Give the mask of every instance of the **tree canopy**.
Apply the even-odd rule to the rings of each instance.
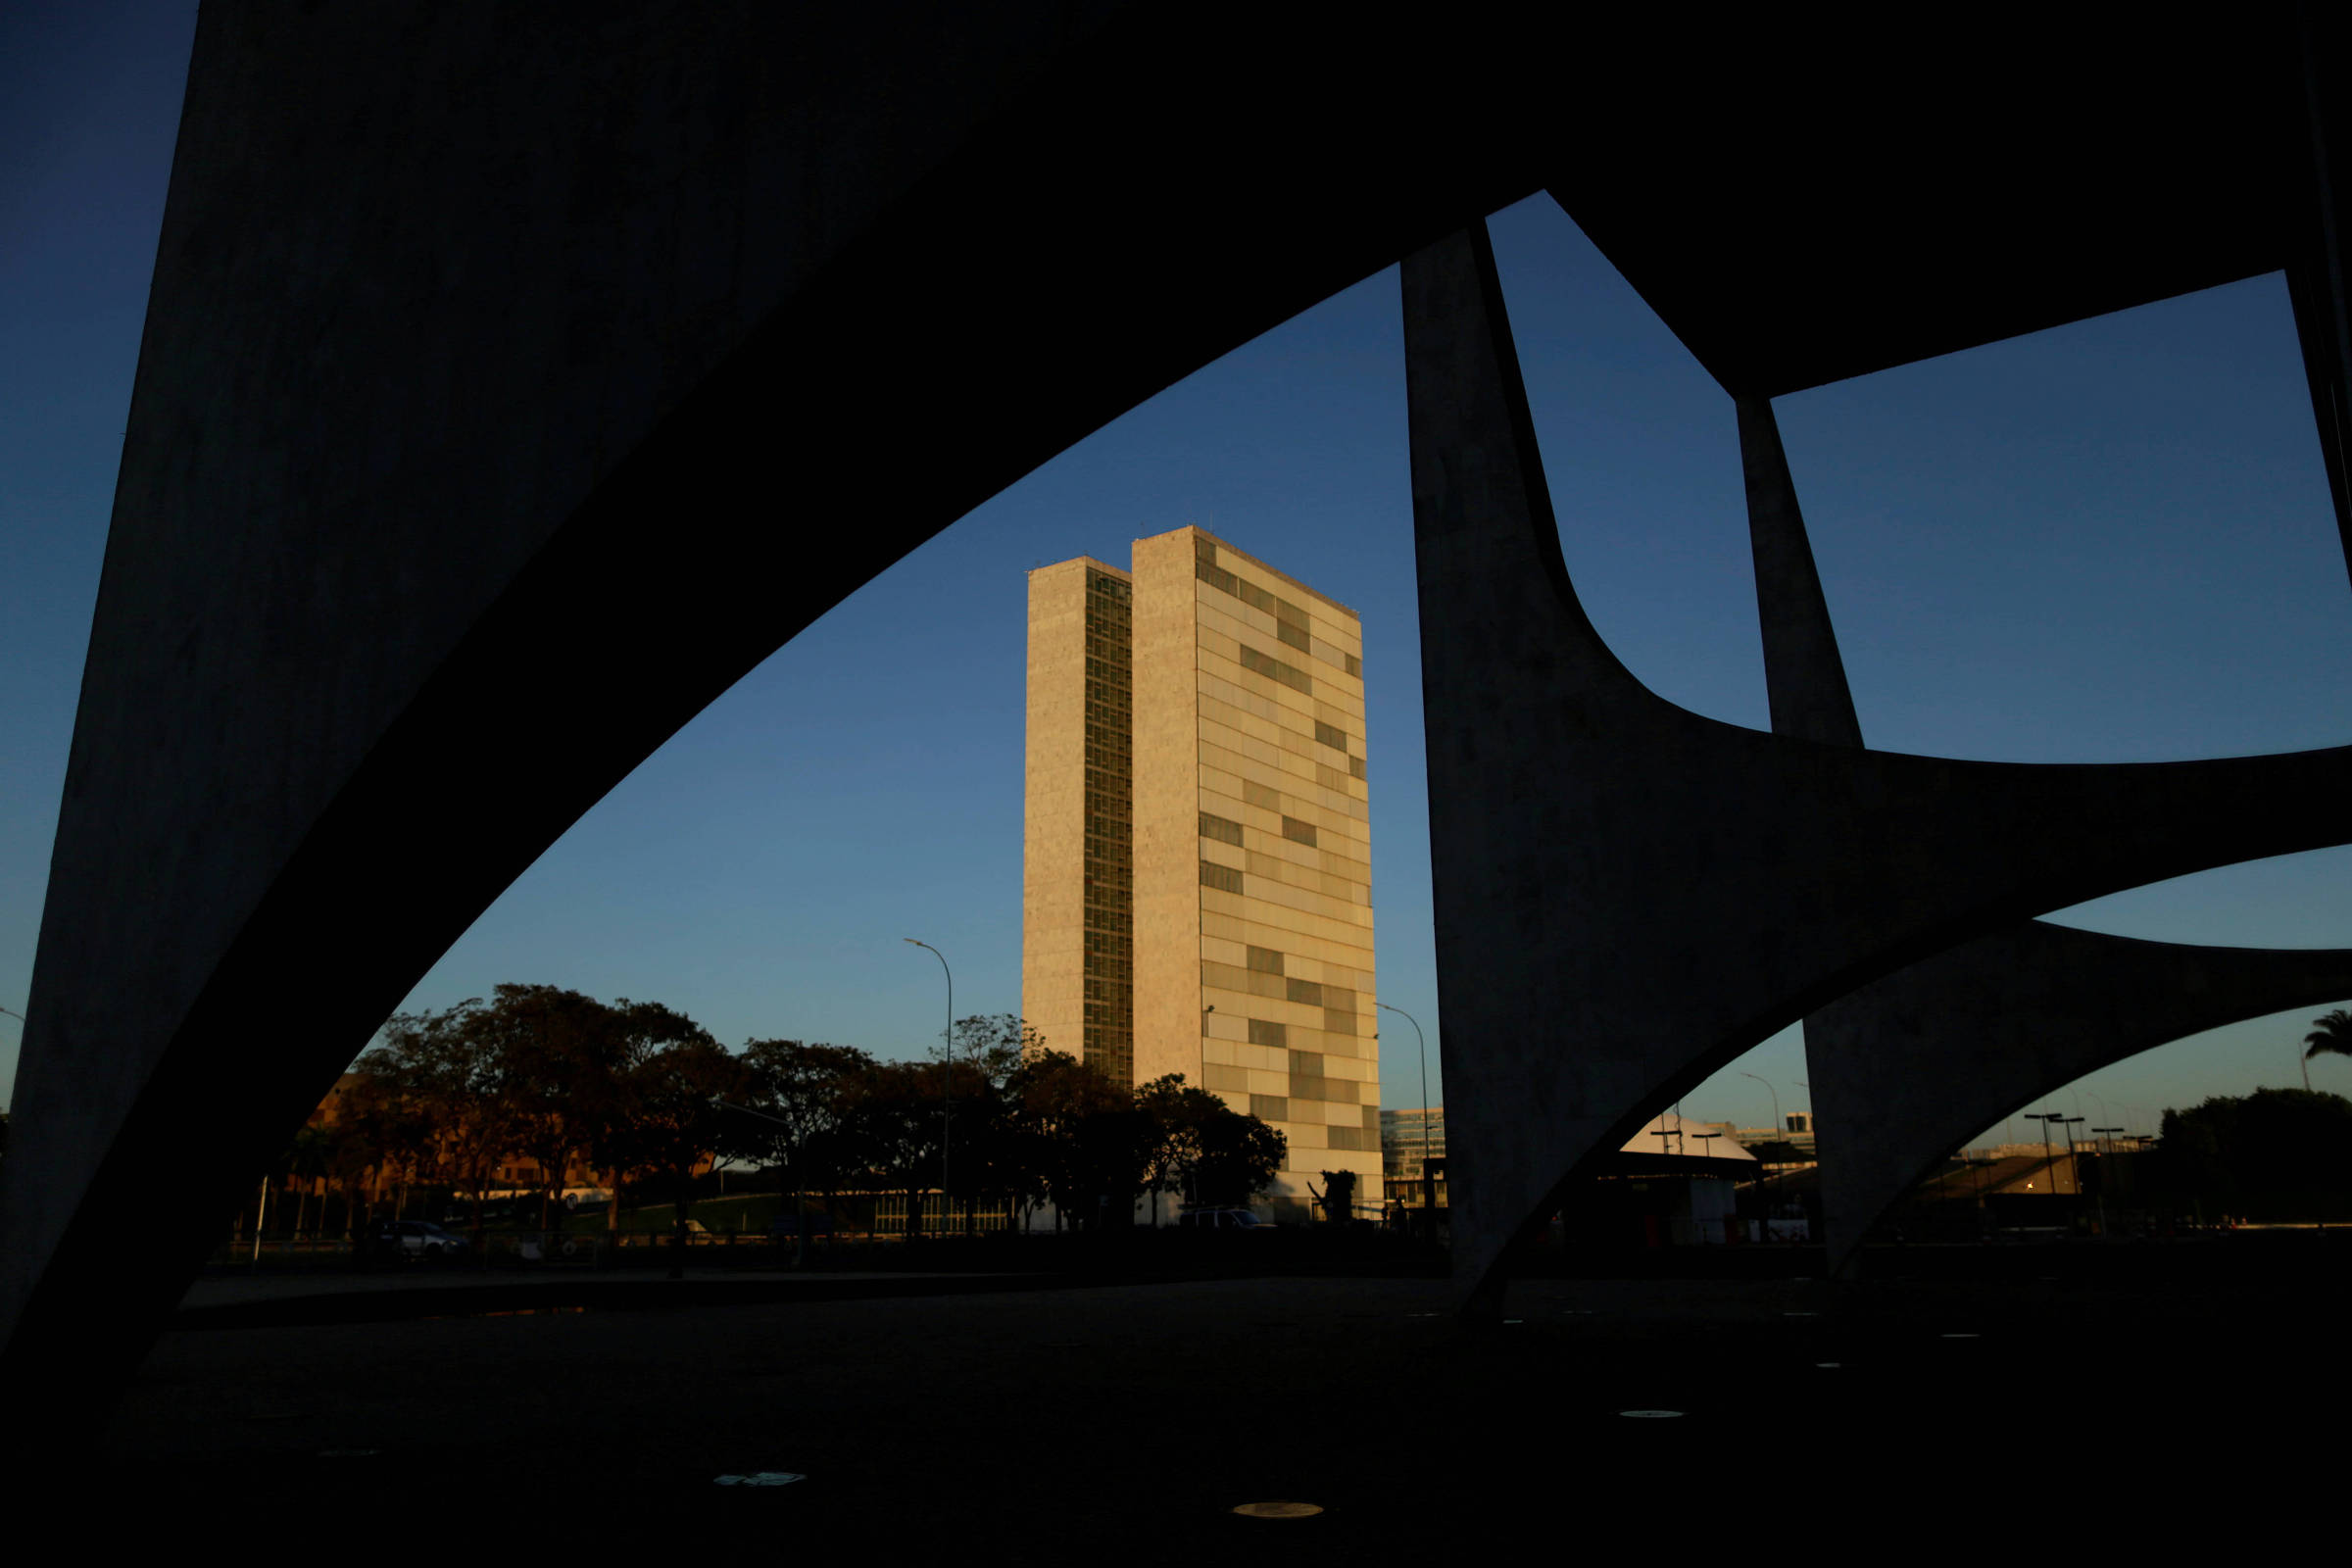
[[[2175,1200],[2194,1200],[2248,1218],[2296,1221],[2341,1218],[2352,1212],[2352,1101],[2338,1095],[2295,1089],[2265,1089],[2243,1097],[2213,1097],[2188,1109],[2166,1109],[2156,1153],[2159,1178]]]
[[[1017,1214],[1043,1201],[1084,1226],[1109,1215],[1123,1225],[1137,1196],[1177,1194],[1200,1205],[1239,1206],[1269,1185],[1287,1151],[1282,1134],[1174,1074],[1131,1090],[1047,1043],[1015,1014],[964,1017],[929,1060],[884,1060],[855,1047],[761,1038],[729,1052],[691,1019],[658,1004],[599,1000],[553,986],[510,984],[442,1011],[395,1015],[341,1092],[330,1137],[304,1147],[304,1165],[354,1187],[369,1173],[452,1185],[473,1196],[478,1226],[483,1196],[521,1154],[536,1168],[542,1226],[568,1171],[583,1161],[612,1178],[615,1219],[623,1184],[656,1189],[673,1202],[682,1228],[698,1176],[713,1159],[749,1159],[776,1173],[801,1212],[805,1196],[848,1189],[905,1193],[911,1234],[920,1233],[923,1197],[942,1184],[956,1202],[1002,1202]]]
[[[2304,1054],[2307,1060],[2325,1054],[2352,1054],[2352,1011],[2336,1008],[2313,1020],[2314,1028],[2302,1038],[2307,1049]]]

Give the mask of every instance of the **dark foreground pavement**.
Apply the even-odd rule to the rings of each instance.
[[[1910,1558],[2007,1552],[2069,1519],[2107,1548],[2177,1541],[2226,1513],[2301,1508],[2336,1494],[2342,1285],[2292,1280],[2147,1282],[1901,1280],[1837,1289],[1816,1280],[1535,1280],[1513,1285],[1503,1327],[1466,1333],[1434,1280],[1265,1278],[935,1295],[553,1310],[406,1321],[174,1330],[157,1346],[87,1466],[70,1516],[109,1530],[236,1542],[271,1555],[474,1553],[508,1545],[600,1562],[612,1550],[760,1551],[800,1560],[1091,1562],[1527,1560],[1599,1548],[1667,1558],[1768,1542]],[[1237,1518],[1234,1505],[1281,1498],[1322,1505],[1312,1518]],[[805,1476],[781,1487],[717,1483],[764,1471]]]

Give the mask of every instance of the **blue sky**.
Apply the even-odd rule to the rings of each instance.
[[[955,964],[957,1013],[1018,1009],[1024,571],[1082,552],[1121,561],[1129,540],[1194,522],[1312,582],[1364,615],[1381,990],[1437,1038],[1398,309],[1393,270],[1368,278],[1179,384],[1025,478],[870,584],[705,711],[552,848],[419,983],[408,1005],[442,1006],[514,979],[673,1004],[728,1041],[778,1034],[912,1054],[945,1013],[937,962],[900,940],[921,936]],[[1782,399],[1777,406],[1869,742],[1885,749],[2016,760],[2136,760],[2254,754],[2346,742],[2352,611],[2281,283],[2272,276]],[[0,25],[0,1006],[23,1010],[194,16],[182,5],[10,8]],[[1653,690],[1701,713],[1763,728],[1766,711],[1731,403],[1555,206],[1538,197],[1492,220],[1571,571],[1600,632]],[[2336,850],[2206,873],[2061,911],[2067,922],[2130,935],[2242,945],[2352,946],[2352,851]],[[2193,1038],[2094,1075],[2090,1095],[2143,1110],[2292,1080],[2305,1009]],[[1785,1034],[1685,1101],[1689,1114],[1762,1122],[1771,1079],[1785,1110],[1803,1105],[1801,1050]],[[1398,1024],[1382,1041],[1387,1103],[1419,1102],[1411,1031]],[[2352,1092],[2352,1060],[2315,1063],[2314,1084]],[[13,1075],[19,1024],[0,1016],[0,1082]]]

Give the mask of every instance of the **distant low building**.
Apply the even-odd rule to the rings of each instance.
[[[1423,1162],[1425,1153],[1435,1168],[1437,1207],[1447,1206],[1443,1162],[1446,1152],[1444,1107],[1417,1107],[1381,1110],[1380,1134],[1385,1189],[1392,1199],[1408,1207],[1419,1207],[1427,1201]]]

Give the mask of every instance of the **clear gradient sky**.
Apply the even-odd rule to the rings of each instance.
[[[1417,1014],[1438,1047],[1398,306],[1394,270],[1371,276],[1175,386],[1013,486],[866,587],[705,711],[552,848],[417,985],[407,1005],[442,1007],[512,979],[672,1004],[730,1043],[776,1034],[914,1054],[945,1014],[937,962],[900,940],[917,935],[951,958],[958,1014],[1018,1009],[1025,570],[1082,553],[1121,562],[1131,539],[1198,523],[1358,610],[1364,617],[1378,957],[1383,998]],[[2031,762],[2152,760],[2278,752],[2352,741],[2352,610],[2282,285],[2275,275],[1779,400],[1777,406],[1868,742],[1884,749]],[[194,21],[181,2],[0,7],[0,1005],[23,1011]],[[1759,728],[1768,724],[1732,404],[1559,210],[1539,196],[1491,220],[1572,573],[1598,628],[1636,675],[1693,711]],[[2352,946],[2352,849],[2212,871],[2053,913],[2064,922],[2127,935],[2244,946]],[[2149,1131],[2161,1106],[2293,1081],[2308,1008],[2192,1037],[2086,1079],[2087,1108]],[[1685,1099],[1689,1115],[1764,1122],[1771,1080],[1785,1111],[1805,1105],[1801,1048],[1790,1030]],[[1411,1030],[1383,1035],[1384,1102],[1421,1102]],[[2322,1058],[2313,1083],[2352,1093],[2352,1059]],[[13,1079],[20,1025],[0,1016],[0,1086]]]

